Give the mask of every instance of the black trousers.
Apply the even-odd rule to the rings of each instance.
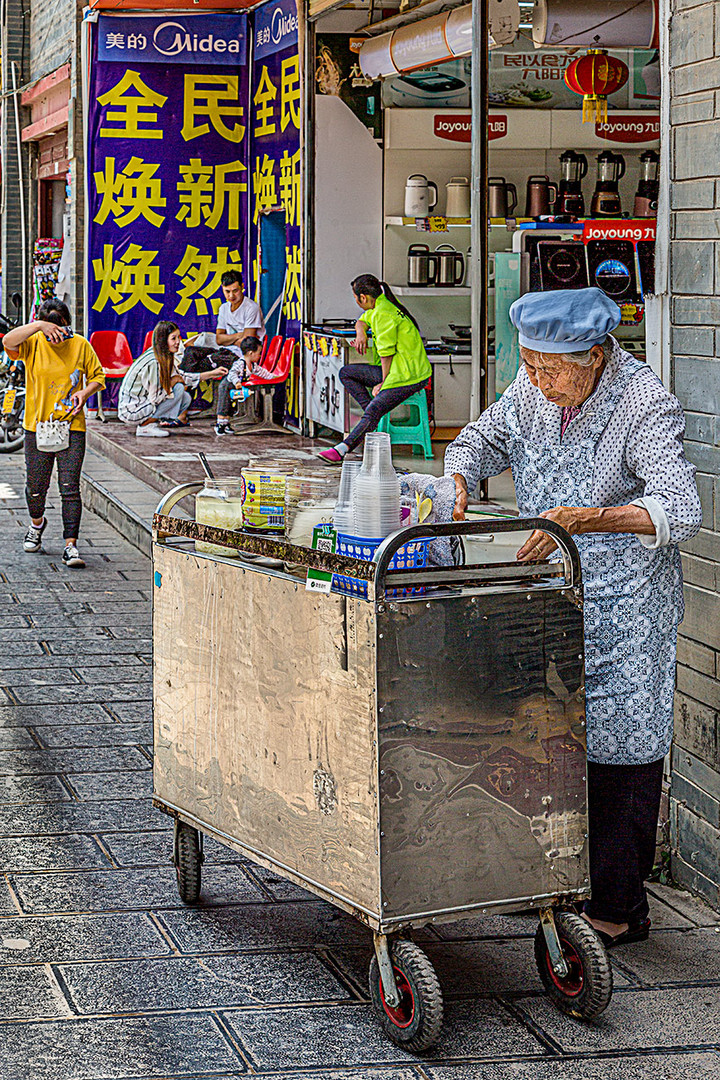
[[[344,441],[351,452],[358,445],[367,433],[376,429],[382,417],[425,386],[427,380],[410,386],[394,387],[380,391],[374,398],[369,390],[382,382],[382,370],[380,365],[364,364],[345,365],[339,372],[340,380],[345,388],[364,410],[363,416]]]
[[[36,520],[44,516],[47,494],[54,465],[57,460],[58,484],[61,498],[64,539],[78,538],[82,511],[80,488],[80,475],[85,452],[85,431],[70,431],[70,447],[60,452],[45,452],[37,449],[35,432],[25,431],[24,445],[26,472],[26,499],[30,516]]]
[[[627,922],[633,925],[647,918],[649,911],[644,882],[653,870],[662,785],[663,758],[649,764],[631,765],[617,765],[588,762],[588,802],[591,899],[585,903],[585,911],[592,918],[617,923]]]

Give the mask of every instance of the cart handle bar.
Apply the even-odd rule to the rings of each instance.
[[[568,532],[558,524],[545,518],[507,519],[503,518],[484,521],[456,521],[449,523],[423,524],[404,528],[387,536],[377,551],[375,579],[376,596],[383,596],[385,589],[385,577],[393,557],[401,547],[417,538],[432,540],[441,538],[504,532],[521,532],[539,530],[549,535],[556,541],[562,556],[566,585],[571,588],[579,588],[582,578],[581,565],[577,546]]]
[[[176,486],[163,496],[157,506],[154,514],[165,516],[169,516],[171,512],[180,501],[187,496],[195,494],[202,490],[204,486],[204,482],[188,482]]]

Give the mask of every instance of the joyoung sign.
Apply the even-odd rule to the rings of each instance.
[[[166,18],[136,16],[106,18],[101,20],[98,36],[98,60],[102,62],[172,64],[244,65],[246,57],[246,33],[247,17],[243,15],[169,14]]]

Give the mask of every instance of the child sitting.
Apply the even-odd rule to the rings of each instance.
[[[252,375],[259,364],[262,356],[262,343],[255,337],[246,337],[240,343],[239,347],[243,355],[233,363],[228,373],[219,383],[218,390],[217,420],[214,429],[217,436],[237,434],[230,426],[233,408],[231,397],[231,390],[241,388],[243,383]]]

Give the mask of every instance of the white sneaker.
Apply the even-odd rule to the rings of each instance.
[[[73,568],[83,568],[86,564],[84,560],[82,559],[76,546],[72,544],[67,544],[63,552],[62,561],[63,565]]]
[[[168,437],[170,433],[168,430],[155,423],[144,425],[138,425],[136,432],[136,437]]]

